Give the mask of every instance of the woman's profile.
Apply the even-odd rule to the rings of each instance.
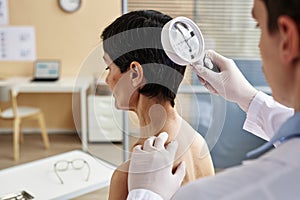
[[[106,82],[111,90],[115,100],[115,106],[119,109],[133,111],[139,119],[140,133],[138,140],[133,146],[144,143],[147,138],[157,135],[162,132],[167,132],[169,136],[169,141],[176,139],[179,145],[176,156],[175,167],[183,160],[186,162],[186,175],[184,179],[183,184],[197,179],[201,177],[213,175],[214,171],[212,160],[206,143],[202,136],[193,129],[177,112],[175,108],[175,99],[179,85],[183,79],[186,66],[181,66],[176,64],[170,60],[164,51],[161,44],[161,35],[162,27],[172,18],[157,11],[149,10],[143,10],[139,11],[134,11],[123,15],[118,18],[105,29],[102,34],[104,53],[103,57],[109,71],[106,78]],[[128,192],[127,181],[128,171],[128,161],[120,165],[115,171],[111,180],[109,196],[109,200],[119,200],[126,199]]]

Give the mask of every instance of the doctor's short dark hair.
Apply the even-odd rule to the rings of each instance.
[[[298,30],[300,33],[300,10],[299,12],[300,6],[300,0],[260,0],[263,1],[266,7],[268,14],[268,29],[272,34],[272,32],[276,32],[278,29],[278,20],[279,16],[286,15],[292,18],[298,25]]]
[[[170,101],[173,108],[175,104],[174,101],[178,88],[183,78],[186,66],[178,65],[170,60],[163,49],[161,41],[161,32],[164,25],[172,19],[171,17],[154,10],[140,10],[130,12],[121,16],[108,26],[104,30],[102,34],[104,52],[108,54],[113,61],[120,69],[121,73],[126,72],[129,68],[131,62],[136,61],[140,63],[143,69],[146,83],[139,91],[142,94],[150,98],[154,97],[164,101]]]

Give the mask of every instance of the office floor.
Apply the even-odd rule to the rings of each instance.
[[[79,137],[75,134],[49,134],[50,143],[51,147],[49,150],[45,150],[43,146],[42,140],[40,134],[24,134],[24,143],[20,147],[20,159],[17,163],[13,160],[12,143],[12,134],[0,134],[0,170],[6,168],[25,163],[50,156],[73,150],[77,149],[81,149],[81,145]],[[119,150],[123,148],[121,144],[113,144],[107,143],[99,145],[100,144],[93,144],[89,145],[89,149],[97,156],[114,164],[122,163],[122,152]],[[108,187],[102,189],[83,195],[73,199],[75,200],[108,199]]]

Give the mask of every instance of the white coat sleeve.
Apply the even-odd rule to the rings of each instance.
[[[163,200],[163,198],[159,195],[149,190],[143,189],[135,189],[130,191],[127,197],[127,200]]]
[[[246,120],[244,124],[243,129],[244,129],[263,139],[268,140],[273,137],[276,132],[285,121],[294,114],[294,109],[286,107],[281,104],[277,102],[270,96],[262,92],[258,92],[252,101],[249,107],[247,114]]]
[[[172,200],[223,200],[246,200],[261,199],[266,200],[299,199],[300,194],[299,185],[300,175],[299,171],[300,163],[300,147],[300,138],[287,141],[277,148],[269,152],[257,159],[244,161],[242,165],[226,169],[216,174],[215,176],[205,177],[189,183],[180,188],[173,196]]]

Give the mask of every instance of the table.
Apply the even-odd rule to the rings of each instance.
[[[12,90],[16,90],[20,93],[80,93],[80,111],[81,115],[80,126],[79,130],[81,130],[81,135],[82,149],[86,151],[87,149],[87,101],[86,103],[87,96],[87,92],[89,88],[93,82],[93,77],[61,77],[58,81],[48,82],[31,82],[29,77],[13,77],[0,82],[0,85],[10,85]]]
[[[0,196],[11,193],[15,193],[24,190],[34,197],[34,199],[48,199],[57,200],[61,199],[63,200],[72,198],[91,192],[109,185],[112,174],[115,169],[115,166],[95,158],[84,152],[77,150],[76,150],[42,159],[24,164],[9,168],[0,171]],[[85,167],[79,170],[74,170],[69,165],[69,170],[63,172],[59,172],[65,183],[61,184],[54,171],[54,165],[57,161],[78,159],[79,158],[84,159],[90,165],[90,176],[88,181],[84,180],[89,168]]]

